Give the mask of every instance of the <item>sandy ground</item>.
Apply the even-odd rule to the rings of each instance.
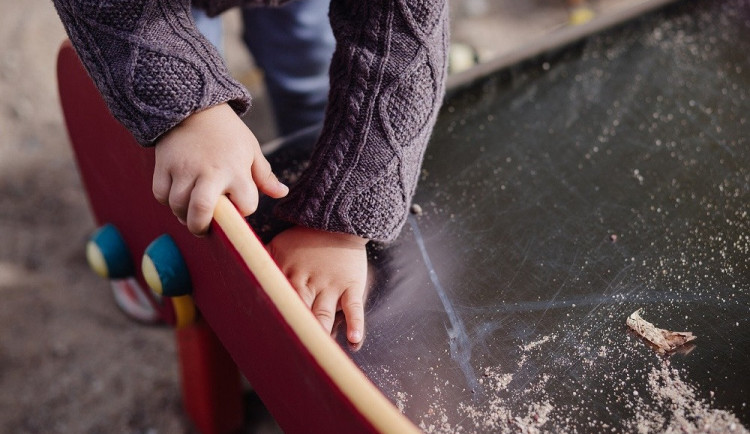
[[[181,409],[172,330],[137,326],[120,314],[112,301],[107,284],[88,270],[83,253],[84,242],[93,225],[68,144],[60,113],[54,74],[56,51],[65,34],[50,1],[33,0],[22,2],[3,2],[0,11],[0,280],[0,432],[185,432],[190,427]]]
[[[65,34],[50,0],[3,1],[0,5],[0,297],[0,431],[9,433],[96,432],[173,433],[193,431],[181,408],[173,332],[169,329],[136,325],[116,310],[107,284],[89,271],[84,258],[84,242],[94,227],[72,157],[59,106],[54,75],[56,51]],[[228,47],[229,63],[234,71],[247,67],[249,59],[237,42]],[[549,11],[542,21],[558,23],[565,18],[565,9],[544,7]],[[267,125],[268,111],[262,107],[263,93],[258,89],[255,100],[261,103],[254,113]],[[261,86],[256,74],[242,72],[251,86]],[[262,141],[273,136],[272,128],[257,133]],[[237,16],[228,18],[230,32],[238,28]],[[458,10],[469,19],[477,10]],[[468,3],[481,6],[481,0]],[[550,14],[559,18],[549,21]]]

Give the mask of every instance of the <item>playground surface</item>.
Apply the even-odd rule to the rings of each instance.
[[[173,330],[135,325],[116,309],[106,284],[90,272],[85,262],[84,243],[94,226],[72,158],[57,99],[54,71],[56,51],[65,34],[49,1],[37,0],[3,3],[0,9],[0,154],[0,314],[0,426],[10,432],[191,432],[192,428],[181,409]],[[587,305],[585,297],[556,298],[557,308],[546,312],[545,327],[531,330],[517,317],[497,322],[511,331],[507,342],[491,341],[492,345],[522,343],[510,364],[498,367],[496,359],[483,360],[476,380],[493,387],[520,381],[533,385],[542,380],[520,377],[533,371],[531,362],[550,346],[557,349],[577,333],[601,334],[608,330],[591,321],[590,310],[599,306],[593,317],[609,321],[609,314],[623,313],[607,304],[627,284],[636,285],[640,282],[662,282],[674,292],[687,285],[676,276],[688,276],[687,284],[705,284],[703,295],[709,292],[708,285],[725,280],[700,279],[699,269],[680,263],[679,249],[702,234],[681,235],[676,226],[666,225],[668,237],[648,236],[673,255],[673,261],[648,270],[668,273],[650,275],[639,261],[631,261],[622,251],[635,251],[625,227],[595,222],[590,242],[602,242],[600,253],[629,261],[619,269],[599,269],[567,250],[551,250],[542,262],[585,280],[589,275],[615,286],[606,298]],[[369,375],[391,381],[393,398],[418,422],[439,429],[441,400],[431,400],[435,407],[400,393],[398,381],[405,381],[373,364],[364,369]],[[531,267],[529,250],[540,240],[566,241],[546,225],[544,231],[529,235],[518,229],[518,239],[508,238],[510,259],[518,263],[496,264],[498,272],[509,273]],[[673,321],[660,325],[658,319],[682,319],[675,327],[711,330],[720,326],[708,321],[712,316],[691,317],[692,307],[703,299],[684,298],[684,304],[672,302],[673,311],[647,309],[656,325],[671,326]],[[505,174],[517,169],[522,178],[508,179],[505,189],[532,188],[540,178],[523,161],[532,158],[521,144],[523,136],[507,148]],[[405,230],[405,240],[413,236],[415,226],[424,234],[439,216],[452,216],[448,209],[438,214],[424,194],[417,197],[425,214]],[[647,196],[645,209],[636,207],[634,229],[641,223],[671,221],[654,197]],[[659,172],[648,158],[639,166],[620,168],[632,182],[650,184]],[[606,160],[607,143],[595,146],[583,140],[584,149],[569,143],[585,165]],[[455,119],[456,125],[471,124],[476,139],[498,126],[483,114],[485,121],[473,115]],[[533,389],[534,414],[523,415],[522,420],[539,422],[539,417],[551,414],[541,389]],[[735,400],[718,387],[699,389],[700,398],[715,399],[719,408],[731,408]],[[551,316],[569,313],[584,320],[577,331],[553,329]],[[747,300],[747,282],[732,292],[729,279],[726,293],[710,294],[728,301],[726,307]],[[459,364],[455,382],[433,393],[472,393],[459,382],[472,380]],[[697,260],[720,261],[722,236],[714,233],[715,250],[691,251]],[[724,348],[729,363],[747,361],[747,347],[738,349],[717,342],[707,348]],[[240,76],[247,67],[240,46],[229,45],[228,54]],[[466,407],[462,415],[446,414],[446,421],[454,426],[474,423],[471,411],[483,409]],[[669,157],[667,140],[658,145],[653,141],[643,155]],[[734,204],[728,184],[711,184],[710,179],[695,188],[725,188],[719,197]],[[525,208],[508,201],[509,208],[517,213],[539,206],[549,197],[539,195]],[[529,94],[518,87],[509,110],[525,106]],[[710,123],[718,114],[693,109],[688,98],[685,110]],[[602,347],[582,348],[585,363],[596,361]],[[659,385],[671,379],[672,371],[663,371],[656,365],[653,377]],[[569,391],[577,393],[603,388],[581,381]],[[437,182],[437,170],[428,161],[426,185]],[[582,105],[596,88],[581,86],[578,100]],[[252,428],[274,430],[267,418],[261,416]],[[479,107],[496,104],[469,94],[466,98]],[[720,166],[719,162],[694,154],[685,159]],[[552,70],[572,72],[570,64],[549,62]],[[676,360],[684,365],[708,356],[696,350],[697,357]],[[711,376],[710,385],[721,385],[728,373]],[[735,323],[724,324],[729,333],[748,329]],[[603,52],[616,57],[623,54],[615,44]],[[605,84],[595,68],[590,83]],[[537,275],[552,281],[558,277],[547,271]],[[600,135],[583,127],[579,130],[598,140]],[[638,342],[625,336],[624,343],[637,349]],[[610,143],[614,129],[600,132]],[[629,301],[634,309],[650,298]],[[586,379],[586,364],[581,364],[579,379]],[[460,192],[454,195],[456,207],[464,200]],[[465,316],[458,318],[470,326],[479,326]],[[638,358],[650,360],[650,353],[638,352]],[[715,205],[706,192],[704,206]],[[712,312],[713,317],[728,318],[722,311]],[[507,405],[486,399],[482,405]],[[229,28],[236,28],[236,18],[229,17]],[[565,289],[572,281],[560,281],[558,288]],[[692,51],[688,44],[681,53],[688,57]],[[430,249],[430,258],[437,263],[440,258]],[[691,380],[682,376],[677,379],[691,386]],[[525,89],[543,90],[543,83]],[[582,204],[572,195],[568,204]],[[573,250],[585,252],[584,246],[574,245]],[[442,309],[438,295],[434,295],[437,308]],[[548,14],[566,15],[552,8]],[[368,337],[373,343],[378,336],[372,332]],[[654,41],[655,45],[668,44],[668,40]],[[407,349],[409,334],[402,334]],[[441,132],[449,133],[447,120]],[[556,212],[551,210],[543,216],[552,217]],[[740,391],[747,395],[746,381]],[[648,252],[648,244],[637,251]],[[562,192],[573,195],[573,188]],[[669,199],[688,199],[678,195]],[[532,123],[532,118],[517,121]]]

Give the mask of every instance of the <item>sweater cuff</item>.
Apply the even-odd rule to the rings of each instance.
[[[192,19],[188,0],[179,0],[126,2],[112,1],[91,2],[79,0],[55,0],[56,7],[75,49],[115,118],[127,128],[142,146],[153,145],[161,136],[193,113],[226,101],[240,115],[245,113],[250,105],[250,95],[244,87],[232,78],[222,58],[213,45],[198,32]]]

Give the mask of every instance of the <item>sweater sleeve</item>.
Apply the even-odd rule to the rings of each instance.
[[[285,200],[276,207],[276,215],[295,224],[329,231],[349,233],[376,241],[390,241],[396,237],[405,221],[418,178],[422,159],[444,94],[448,37],[448,0],[332,0],[330,17],[337,43],[330,70],[331,88],[324,126],[308,168]]]
[[[131,1],[109,0],[53,0],[59,15],[78,54],[114,116],[129,130],[142,145],[152,145],[159,137],[191,114],[217,104],[227,102],[239,114],[246,112],[250,104],[250,96],[245,88],[231,77],[219,53],[196,29],[190,11],[190,0],[139,0]]]

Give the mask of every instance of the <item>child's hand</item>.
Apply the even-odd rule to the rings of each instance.
[[[277,235],[268,246],[268,250],[304,302],[312,311],[327,332],[331,332],[337,310],[343,310],[347,325],[347,339],[352,343],[360,343],[363,337],[364,327],[364,301],[367,277],[367,258],[365,246],[368,240],[354,235],[322,231],[296,226]]]
[[[280,198],[287,194],[288,188],[279,182],[272,172],[269,164],[262,154],[257,140],[251,131],[227,104],[221,104],[191,115],[163,136],[156,145],[153,184],[153,194],[158,201],[169,206],[180,221],[194,234],[199,235],[206,232],[219,196],[225,193],[244,216],[251,214],[256,210],[258,202],[258,189],[271,197]]]

